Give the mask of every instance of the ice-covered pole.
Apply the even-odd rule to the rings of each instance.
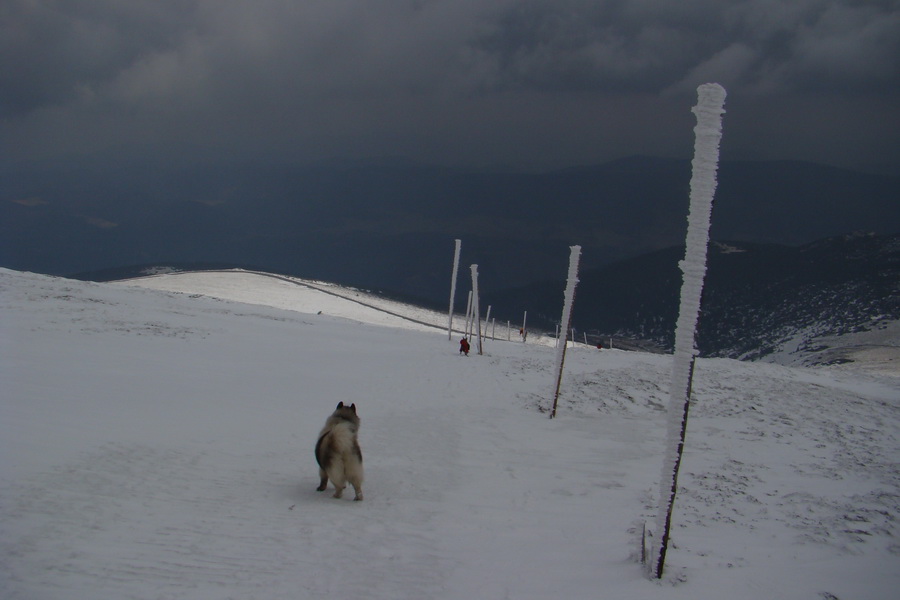
[[[657,578],[662,577],[678,480],[678,474],[684,445],[690,397],[690,384],[694,357],[695,335],[706,269],[711,212],[715,190],[726,90],[718,84],[705,84],[698,87],[698,104],[692,109],[696,117],[694,158],[692,164],[692,173],[685,256],[679,265],[683,275],[679,315],[675,332],[675,343],[668,411],[667,438],[660,482],[659,503],[656,525],[657,534],[654,573]]]
[[[464,337],[469,337],[470,333],[470,324],[472,309],[472,303],[473,295],[471,290],[469,290],[467,298],[466,321],[464,332]]]
[[[455,249],[451,280],[451,287],[449,305],[448,336],[448,340],[452,340],[452,328],[454,312],[455,295],[461,246],[461,239],[455,239]]]
[[[556,367],[555,371],[557,375],[554,387],[553,402],[550,418],[555,418],[562,377],[564,361],[567,343],[565,337],[571,323],[571,310],[574,299],[575,289],[578,282],[578,269],[581,250],[581,246],[570,246],[570,253],[567,283],[564,294],[564,305],[560,324],[561,332],[557,346]]]
[[[483,355],[482,334],[479,303],[478,280],[478,268],[477,264],[471,265],[472,285],[472,302],[473,322],[476,326],[477,342],[478,354]]]

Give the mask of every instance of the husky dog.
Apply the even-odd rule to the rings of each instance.
[[[317,491],[324,491],[330,478],[335,488],[334,498],[341,498],[348,481],[354,488],[356,494],[354,500],[361,501],[363,497],[362,485],[363,479],[362,453],[356,437],[361,419],[357,417],[355,403],[347,407],[341,401],[325,424],[319,435],[315,450],[316,459],[320,467],[319,472],[321,480]]]

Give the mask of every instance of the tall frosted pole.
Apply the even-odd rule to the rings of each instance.
[[[467,299],[466,322],[464,332],[464,336],[468,338],[471,332],[470,327],[471,318],[473,301],[473,293],[471,289],[468,293]]]
[[[448,340],[452,340],[452,327],[454,312],[454,308],[457,278],[461,247],[461,240],[456,238],[454,257],[451,280],[451,286],[449,306],[448,335]]]
[[[670,531],[672,515],[678,482],[678,476],[684,445],[690,400],[690,389],[695,351],[695,334],[707,264],[707,252],[712,205],[717,182],[717,172],[726,90],[718,84],[703,84],[698,89],[698,104],[692,109],[696,117],[694,158],[692,164],[692,173],[685,256],[679,265],[683,275],[679,317],[676,325],[674,354],[668,411],[667,441],[660,482],[659,505],[656,524],[657,540],[654,573],[657,578],[662,578]]]
[[[560,389],[567,343],[565,337],[571,323],[571,310],[574,299],[575,289],[578,282],[578,269],[581,250],[581,246],[570,246],[570,256],[567,283],[564,294],[564,304],[560,326],[561,332],[557,344],[556,369],[557,375],[554,390],[554,398],[550,418],[555,418]]]
[[[471,265],[472,285],[472,300],[473,324],[477,324],[477,346],[479,355],[483,354],[481,322],[479,304],[478,279],[478,268],[477,264]]]

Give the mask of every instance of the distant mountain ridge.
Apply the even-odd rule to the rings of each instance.
[[[697,341],[701,355],[753,359],[794,348],[811,349],[821,338],[875,329],[900,320],[900,235],[856,234],[829,238],[798,247],[741,243],[711,242]],[[601,341],[612,335],[647,340],[671,350],[682,276],[676,264],[684,255],[683,246],[669,248],[602,268],[581,272],[573,313],[573,326],[579,331],[589,331]],[[528,309],[528,320],[537,326],[553,330],[561,315],[563,280],[510,290],[486,298],[500,314],[517,317]]]
[[[540,173],[483,172],[408,164],[327,164],[305,167],[248,164],[183,168],[170,166],[125,164],[72,170],[43,165],[2,169],[0,180],[0,265],[19,270],[67,274],[132,265],[176,262],[248,265],[264,270],[395,292],[437,303],[446,298],[454,238],[463,239],[463,265],[478,263],[482,289],[487,292],[548,280],[564,272],[569,245],[583,245],[583,268],[590,269],[676,245],[684,239],[691,164],[686,160],[633,157],[600,165]],[[859,173],[804,162],[722,162],[711,231],[714,239],[796,245],[855,230],[888,234],[900,231],[900,177]]]
[[[891,355],[900,358],[900,235],[854,234],[829,238],[799,247],[742,243],[710,242],[708,270],[699,324],[698,347],[702,355],[754,360],[759,358],[790,364],[826,364],[853,360],[846,350],[882,337],[892,346]],[[655,351],[671,351],[681,283],[678,261],[684,256],[681,245],[580,273],[572,320],[578,339],[606,345],[612,336],[618,348]],[[485,294],[482,299],[482,307],[492,306],[492,317],[519,326],[526,311],[528,329],[554,332],[561,313],[565,281],[559,280]],[[219,264],[171,264],[145,265],[84,274],[82,278],[100,281],[138,277],[159,272],[227,269],[236,265]],[[416,299],[375,289],[377,295],[417,305]],[[466,275],[461,276],[457,305],[470,286]],[[443,305],[432,303],[428,307],[446,311],[446,299]]]

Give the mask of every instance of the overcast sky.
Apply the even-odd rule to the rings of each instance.
[[[842,165],[900,164],[900,0],[7,0],[0,5],[0,142],[8,159],[126,156],[130,158],[316,160],[338,157],[400,157],[447,165],[547,168],[599,162],[631,154],[691,157],[697,84],[716,81],[727,88],[723,157],[798,159]]]

